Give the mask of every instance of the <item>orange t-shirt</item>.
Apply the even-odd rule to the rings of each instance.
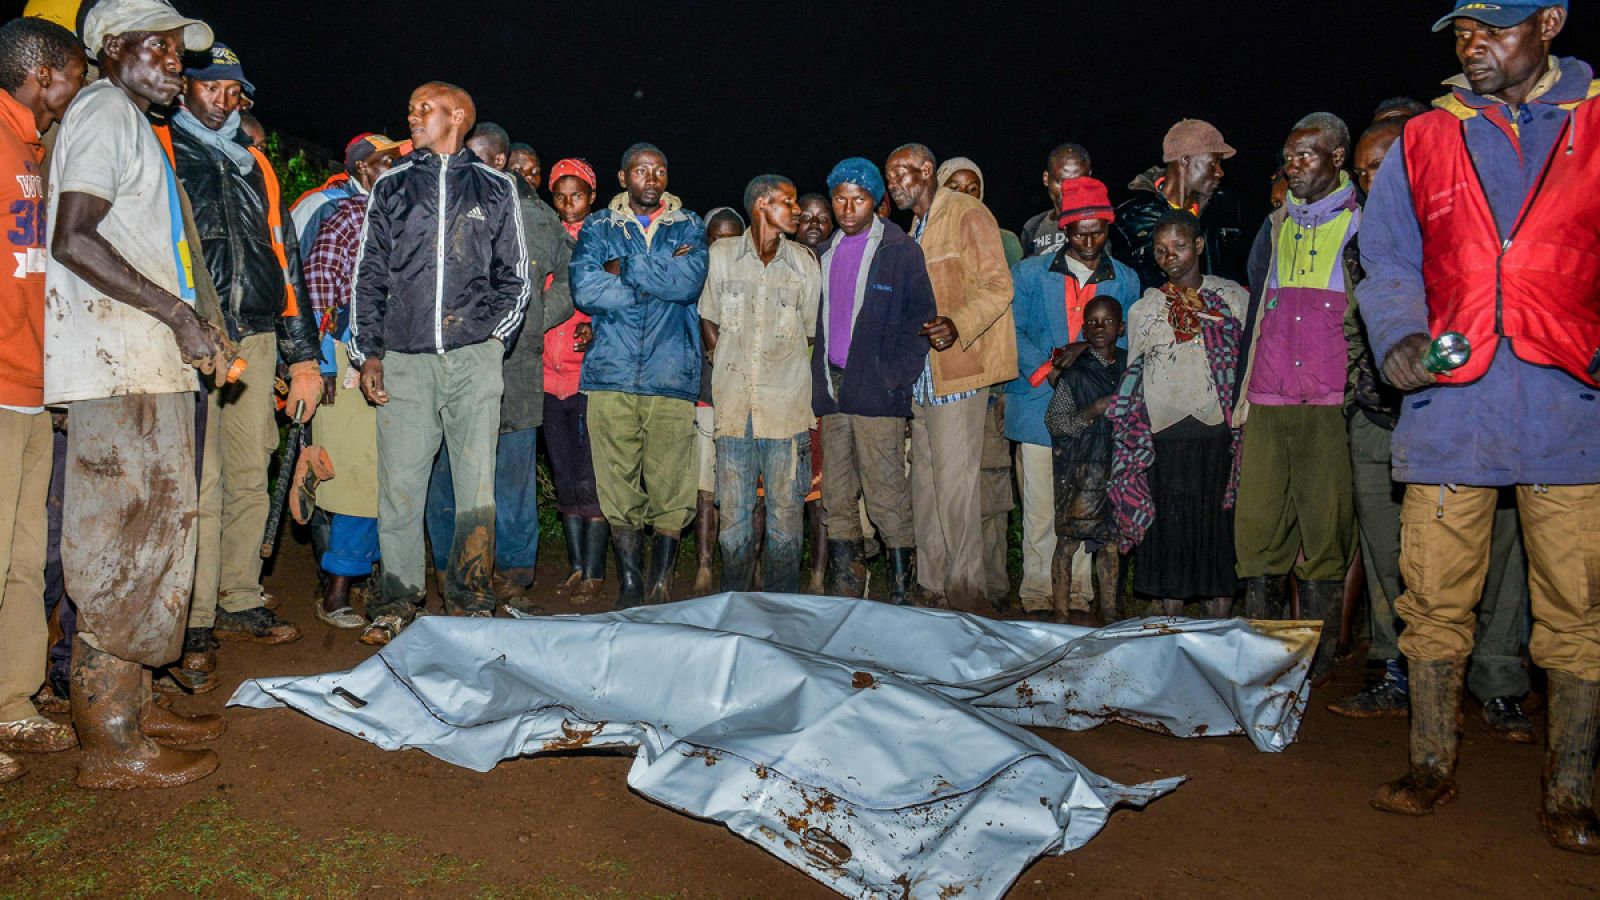
[[[43,405],[43,324],[45,293],[46,245],[45,200],[40,163],[44,155],[33,115],[7,92],[0,90],[0,213],[5,242],[4,276],[0,276],[0,406],[34,407]]]

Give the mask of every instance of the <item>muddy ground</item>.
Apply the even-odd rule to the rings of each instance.
[[[0,896],[230,896],[827,897],[822,886],[722,828],[662,808],[627,790],[625,756],[582,754],[517,760],[480,775],[415,752],[388,753],[287,710],[227,710],[230,730],[215,746],[223,759],[221,771],[196,784],[168,792],[88,794],[69,786],[75,752],[28,757],[29,776],[0,790]],[[1087,847],[1027,868],[1012,897],[1224,895],[1593,897],[1600,894],[1600,860],[1558,852],[1547,846],[1535,820],[1543,746],[1505,744],[1490,738],[1473,705],[1468,711],[1460,769],[1461,799],[1429,819],[1380,815],[1366,806],[1371,790],[1405,765],[1406,721],[1354,721],[1327,714],[1322,704],[1359,686],[1362,667],[1353,660],[1341,668],[1338,682],[1316,692],[1297,744],[1283,754],[1259,754],[1242,738],[1180,740],[1113,724],[1088,733],[1040,732],[1095,771],[1128,783],[1183,773],[1189,783],[1140,812],[1120,811]],[[284,601],[280,613],[302,625],[306,638],[284,647],[224,644],[220,691],[178,701],[180,709],[216,712],[244,677],[348,669],[372,651],[312,617],[313,569],[308,548],[287,542],[267,587]],[[689,586],[687,557],[678,584]]]

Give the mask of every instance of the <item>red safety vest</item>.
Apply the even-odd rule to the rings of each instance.
[[[285,318],[295,318],[298,314],[298,299],[291,280],[285,244],[281,208],[281,189],[274,170],[265,154],[255,147],[248,147],[263,175],[265,184],[269,234],[273,249],[283,275],[285,294],[285,302],[281,315]],[[175,158],[169,125],[154,125],[154,129],[172,166],[175,174],[176,169]]]
[[[1403,145],[1415,211],[1423,238],[1423,273],[1432,334],[1458,330],[1469,338],[1473,352],[1467,365],[1437,377],[1442,384],[1469,384],[1485,375],[1503,338],[1517,358],[1532,364],[1557,368],[1590,385],[1600,385],[1590,370],[1600,359],[1600,156],[1600,102],[1577,103],[1507,238],[1502,240],[1465,140],[1466,120],[1448,109],[1437,109],[1411,120],[1405,127]]]

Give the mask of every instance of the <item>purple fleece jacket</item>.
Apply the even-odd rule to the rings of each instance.
[[[1525,364],[1503,340],[1490,369],[1481,379],[1469,385],[1433,387],[1405,396],[1393,443],[1394,477],[1400,482],[1486,486],[1525,484],[1600,484],[1600,395],[1561,370]],[[1400,340],[1411,334],[1429,332],[1422,268],[1422,240],[1405,163],[1402,137],[1385,158],[1364,211],[1360,243],[1366,276],[1356,294],[1376,358],[1381,361]],[[1561,61],[1561,78],[1548,93],[1523,107],[1519,120],[1520,156],[1509,135],[1480,113],[1502,104],[1455,87],[1454,98],[1479,113],[1465,121],[1466,139],[1502,237],[1508,233],[1551,152],[1565,152],[1565,138],[1556,146],[1570,115],[1558,105],[1584,99],[1594,74],[1587,64],[1568,57]],[[1600,136],[1579,132],[1574,141],[1595,142]],[[1600,152],[1579,142],[1577,152]],[[1599,191],[1588,202],[1600,202]]]

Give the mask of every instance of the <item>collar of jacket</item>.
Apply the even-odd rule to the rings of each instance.
[[[19,102],[7,91],[0,90],[0,120],[13,131],[18,139],[34,148],[36,158],[41,149],[41,140],[32,111]]]
[[[408,157],[418,165],[425,165],[444,164],[448,166],[469,165],[478,161],[476,155],[470,150],[464,146],[459,150],[447,156],[425,148],[416,150]]]
[[[1109,252],[1103,251],[1100,255],[1095,269],[1084,286],[1096,284],[1107,281],[1113,281],[1117,278]],[[1068,277],[1073,277],[1066,261],[1067,253],[1067,245],[1063,245],[1053,256],[1048,268],[1049,271]]]
[[[682,201],[670,192],[663,192],[661,200],[661,208],[654,221],[663,224],[668,224],[675,221],[681,216]],[[638,217],[629,205],[627,192],[622,192],[615,196],[607,208],[615,219],[628,222],[637,222]]]
[[[1595,81],[1592,68],[1581,60],[1571,57],[1561,59],[1551,56],[1551,65],[1535,94],[1525,105],[1546,104],[1571,110],[1581,103],[1600,95],[1600,81]],[[1474,93],[1464,75],[1457,75],[1445,80],[1444,84],[1452,87],[1452,92],[1435,100],[1432,104],[1463,120],[1475,117],[1486,110],[1505,105],[1501,99]],[[1554,83],[1545,84],[1554,75]]]

